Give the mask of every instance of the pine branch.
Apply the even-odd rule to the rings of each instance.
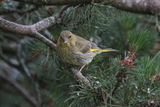
[[[57,15],[49,17],[38,22],[32,25],[23,25],[19,24],[0,18],[0,28],[10,31],[12,31],[12,32],[25,35],[36,38],[37,39],[44,43],[52,49],[55,50],[56,46],[56,44],[55,44],[50,40],[38,32],[40,31],[56,24],[57,19],[61,19],[62,15],[67,8],[71,6],[68,5],[66,7],[65,5],[62,9]],[[90,83],[88,79],[84,77],[81,73],[77,73],[73,75],[75,76],[75,77],[81,80],[81,81],[89,86],[90,86]],[[23,70],[27,73],[28,71],[25,65],[24,66],[24,62],[18,57],[22,67],[23,67]],[[29,75],[28,73],[27,75]]]
[[[9,21],[8,21],[4,19],[0,18],[0,28],[16,33],[25,35],[39,39],[41,41],[53,49],[55,49],[56,45],[51,41],[42,35],[37,32],[40,31],[56,24],[56,21],[55,16],[50,16],[52,17],[49,17],[38,22],[32,25],[23,25],[19,24]]]
[[[33,7],[28,9],[22,10],[16,9],[10,10],[12,9],[5,10],[1,9],[3,10],[0,10],[0,15],[9,14],[15,12],[22,14],[35,11],[37,8],[38,7]]]
[[[135,13],[150,14],[154,14],[159,12],[160,10],[160,1],[158,0],[94,0],[94,3],[102,3],[106,5],[110,5],[114,7],[122,10],[131,12]],[[73,5],[86,4],[90,4],[92,3],[93,5],[93,1],[91,0],[77,0],[79,1],[75,0],[39,0],[37,3],[37,0],[15,0],[21,2],[25,2],[34,4],[49,5]]]
[[[158,0],[104,0],[105,4],[107,4],[117,8],[118,9],[120,9],[126,11],[135,13],[150,14],[154,14],[159,13],[160,9],[160,1]],[[110,1],[112,2],[109,2]],[[107,3],[108,2],[110,3]]]
[[[76,72],[77,70],[76,70],[72,68],[72,70],[71,70],[76,79],[77,78],[81,82],[87,86],[90,87],[93,85],[90,82],[87,78],[83,76],[81,72]],[[76,73],[75,73],[76,72]]]
[[[56,24],[57,23],[57,19],[59,19],[63,16],[62,15],[64,12],[69,6],[67,5],[68,6],[64,6],[62,9],[57,15],[46,18],[32,25],[23,25],[19,24],[6,20],[2,18],[0,18],[0,28],[16,33],[25,35],[36,38],[37,39],[41,41],[51,48],[55,50],[56,44],[55,44],[47,38],[42,35],[39,33],[38,32],[43,30]]]
[[[55,16],[51,16],[53,17],[49,17],[38,22],[32,25],[23,25],[19,24],[6,20],[2,18],[0,18],[0,28],[16,33],[20,34],[29,35],[31,36],[32,32],[39,31],[40,31],[54,25],[55,24],[56,24]]]
[[[0,42],[0,45],[3,50],[8,51],[12,53],[15,52],[16,47],[17,49],[17,44],[14,42],[10,42],[12,43],[7,44],[3,42]]]
[[[155,14],[155,20],[156,26],[158,31],[160,32],[160,27],[158,18],[158,14]]]
[[[11,61],[10,62],[10,58],[8,58],[4,55],[6,54],[0,53],[0,58],[9,65],[13,67],[18,69],[20,71],[24,71],[22,72],[26,74],[25,75],[29,78],[27,79],[32,80],[31,74],[25,63],[25,60],[20,56],[22,55],[20,55],[22,51],[21,50],[22,45],[24,44],[24,40],[23,39],[19,42],[21,43],[13,43],[16,45],[14,47],[10,47],[10,50],[14,50],[17,57],[17,60],[13,61],[15,62]]]
[[[63,7],[57,16],[57,18],[62,18],[62,16],[65,10],[69,8],[71,5],[67,5]]]
[[[0,59],[6,62],[7,64],[16,68],[18,67],[19,63],[14,63],[9,60],[2,54],[0,54]]]
[[[12,85],[27,101],[34,107],[39,107],[39,105],[35,98],[29,94],[29,92],[16,81],[8,77],[1,71],[0,70],[1,74],[0,72],[0,78]]]
[[[25,60],[22,58],[20,52],[21,54],[21,48],[22,50],[21,45],[22,44],[18,44],[17,48],[17,52],[16,56],[17,54],[17,59],[19,63],[19,69],[20,67],[22,71],[25,72],[25,73],[30,80],[31,78],[31,74],[25,63]]]
[[[39,5],[39,4],[44,5],[66,5],[70,4],[71,5],[86,4],[90,4],[92,0],[39,0],[37,3],[37,0],[15,0],[21,2],[31,3]],[[94,2],[98,3],[96,2],[101,2],[104,0],[94,0]]]

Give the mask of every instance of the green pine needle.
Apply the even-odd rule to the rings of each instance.
[[[151,37],[149,36],[152,36],[151,32],[147,30],[143,29],[140,30],[136,31],[138,30],[134,30],[127,32],[127,37],[130,50],[129,48],[129,50],[137,51],[142,48],[144,47],[142,46],[146,44],[145,43],[149,40],[147,39]]]

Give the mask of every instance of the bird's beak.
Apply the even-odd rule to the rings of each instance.
[[[63,38],[63,43],[68,43],[68,38],[66,37]]]

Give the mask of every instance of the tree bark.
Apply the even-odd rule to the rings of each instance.
[[[6,30],[14,32],[19,34],[30,35],[33,31],[37,31],[37,32],[47,28],[54,25],[55,23],[56,25],[55,17],[53,16],[54,17],[49,17],[38,22],[32,25],[23,25],[19,24],[9,21],[6,20],[2,18],[0,18],[0,28],[2,28]]]
[[[120,9],[126,11],[135,13],[150,14],[156,14],[160,12],[160,0],[112,0],[112,2],[108,4],[110,5],[117,8],[118,9]],[[106,5],[108,0],[105,0],[104,4],[105,3]]]
[[[118,9],[119,9],[130,12],[146,14],[156,14],[160,12],[160,0],[94,0],[94,3],[101,3],[103,4],[112,6]],[[40,4],[43,5],[70,5],[87,4],[91,4],[92,0],[39,0],[37,3],[37,0],[17,0],[17,1],[30,3],[38,5]]]
[[[54,16],[50,16],[52,17],[49,17],[38,22],[32,25],[23,25],[19,24],[9,21],[8,21],[4,19],[0,18],[0,28],[16,33],[31,36],[29,37],[33,37],[41,41],[51,48],[54,49],[55,49],[56,45],[50,40],[39,33],[38,32],[42,30],[47,28],[56,24],[56,20]]]

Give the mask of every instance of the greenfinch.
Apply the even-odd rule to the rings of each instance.
[[[59,39],[58,37],[57,48],[57,52],[60,57],[66,62],[73,65],[78,65],[82,67],[77,71],[75,72],[81,72],[81,71],[84,67],[86,65],[90,63],[96,55],[102,52],[116,51],[118,51],[110,48],[104,49],[103,49],[99,47],[94,43],[85,39],[74,34],[69,31],[62,31],[60,34]]]

